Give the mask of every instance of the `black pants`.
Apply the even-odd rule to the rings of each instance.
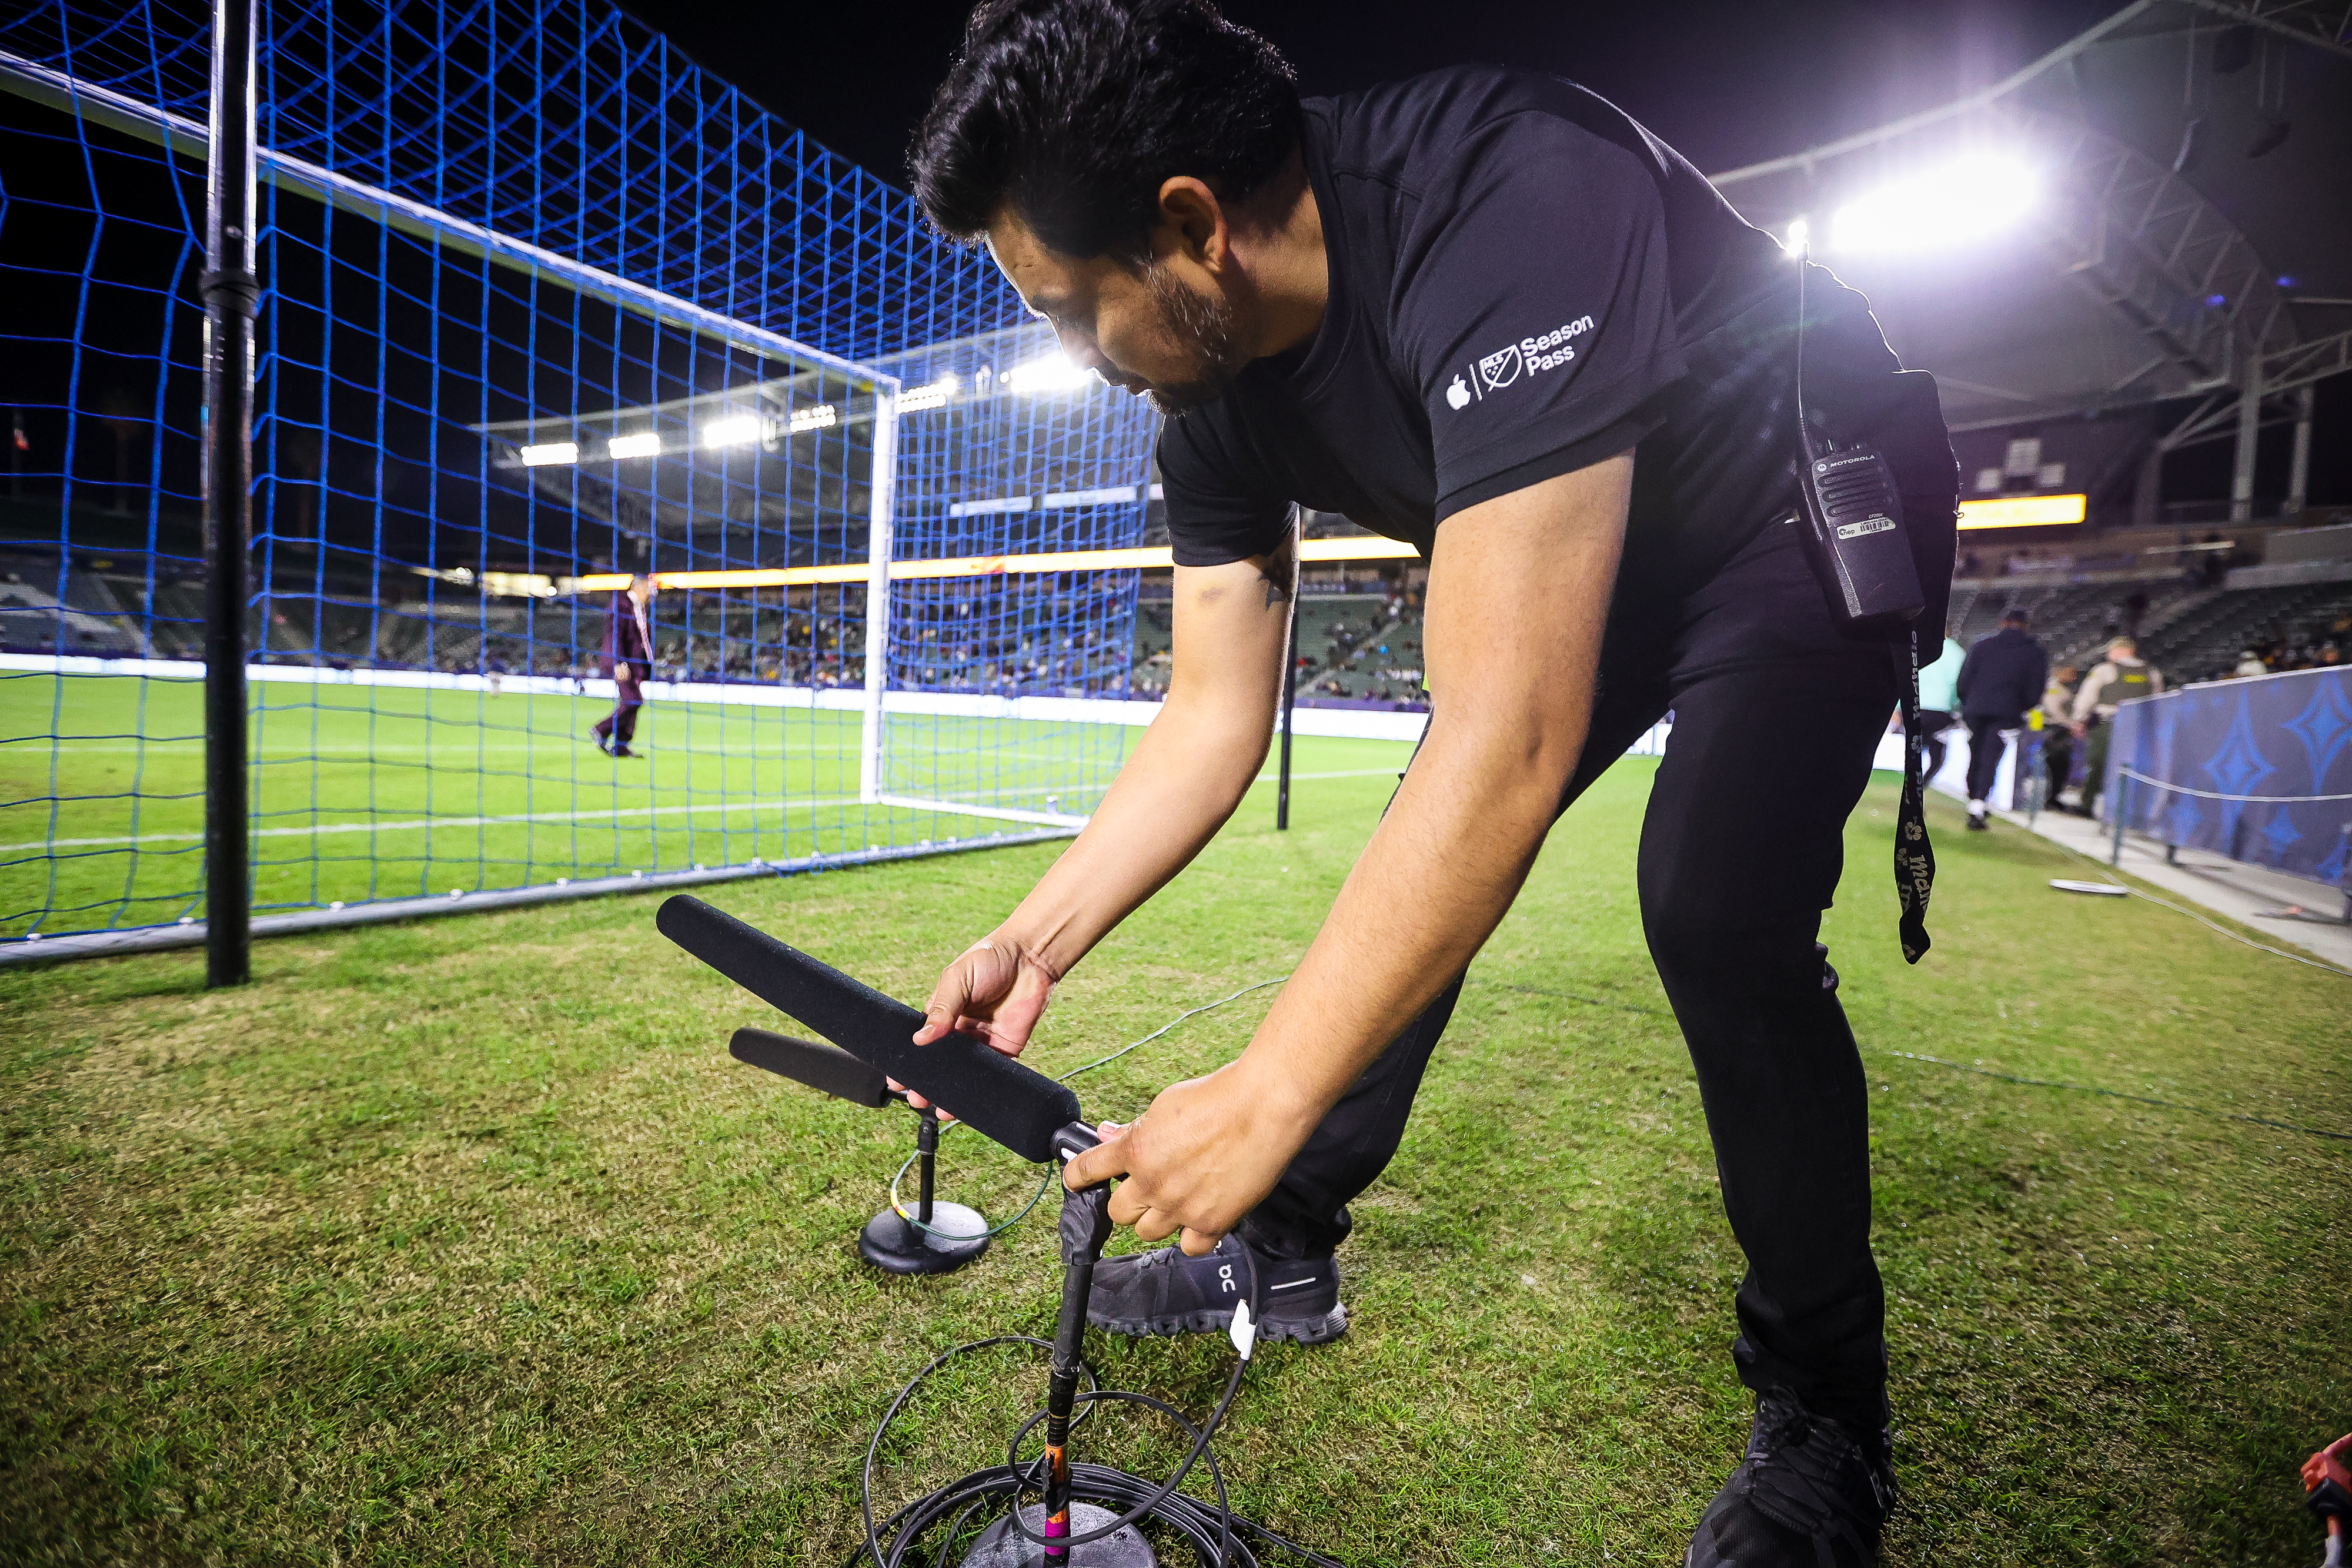
[[[1924,755],[1922,782],[1931,781],[1941,772],[1948,750],[1945,734],[1954,724],[1955,716],[1947,710],[1921,709],[1919,716]]]
[[[1989,800],[1996,782],[1999,767],[2007,745],[1999,732],[2021,727],[2021,716],[1969,715],[1965,717],[1970,742],[1970,756],[1967,777],[1968,796],[1971,801]]]
[[[2104,779],[2111,744],[2112,719],[2094,715],[2085,737],[2085,747],[2087,773],[2081,793],[2081,809],[2084,814],[2092,814],[2104,789]]]
[[[1843,828],[1864,787],[1897,687],[1885,645],[1839,632],[1803,559],[1792,524],[1775,525],[1700,589],[1656,597],[1621,585],[1603,653],[1601,692],[1583,760],[1563,796],[1562,810],[1670,707],[1676,720],[1654,786],[1639,848],[1638,884],[1648,945],[1696,1066],[1728,1218],[1750,1265],[1738,1295],[1739,1375],[1755,1389],[1787,1383],[1817,1407],[1876,1426],[1885,1376],[1883,1288],[1871,1253],[1866,1084],[1817,934],[1843,870]],[[1327,1256],[1350,1230],[1347,1204],[1376,1178],[1397,1149],[1425,1065],[1460,992],[1458,977],[1374,1061],[1310,1136],[1272,1195],[1238,1227],[1245,1240],[1278,1257]]]
[[[612,712],[593,728],[597,736],[610,735],[616,745],[626,746],[633,741],[639,709],[644,705],[642,677],[634,681],[624,676],[616,679],[616,703]]]
[[[2074,754],[2074,738],[2070,731],[2061,727],[2052,726],[2042,731],[2042,755],[2048,783],[2045,801],[2053,809],[2056,808],[2059,796],[2070,781]]]

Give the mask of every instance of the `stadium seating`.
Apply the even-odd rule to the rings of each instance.
[[[149,650],[138,627],[94,573],[70,567],[61,586],[55,559],[0,558],[0,647],[12,652],[54,653],[111,658],[143,658]],[[62,586],[63,596],[50,590]]]
[[[1297,648],[1302,660],[1298,685],[1301,698],[1329,697],[1419,703],[1426,701],[1421,680],[1423,658],[1419,609],[1396,597],[1373,594],[1305,596],[1300,604]]]
[[[2352,653],[2352,639],[2336,629],[2338,622],[2352,614],[2352,581],[2204,591],[2185,612],[2143,637],[2141,652],[2175,685],[2229,675],[2245,650],[2318,645],[2333,638],[2340,653]]]
[[[1954,635],[1967,647],[1993,633],[2006,610],[2021,606],[2032,616],[2032,632],[2051,653],[2052,664],[2086,669],[2102,655],[2105,641],[2125,628],[2125,601],[2137,591],[2147,598],[2137,632],[2140,651],[2174,685],[2229,675],[2245,649],[2266,645],[2317,645],[2334,635],[2340,648],[2348,641],[2332,629],[2336,621],[2352,611],[2352,581],[2230,590],[2191,586],[2176,578],[2088,583],[1966,582],[1956,584],[1950,611]]]

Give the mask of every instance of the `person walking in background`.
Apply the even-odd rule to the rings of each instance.
[[[2053,670],[2039,707],[2042,763],[2046,779],[2045,801],[2052,810],[2063,810],[2060,798],[2070,782],[2075,754],[2074,737],[2072,727],[2072,704],[2080,672],[2074,665],[2064,665]]]
[[[615,682],[616,700],[613,711],[594,727],[593,733],[599,749],[618,759],[637,756],[631,748],[638,710],[643,706],[643,684],[651,677],[652,653],[648,606],[655,589],[649,577],[633,575],[626,591],[612,594],[600,662],[602,674]]]
[[[2082,808],[2085,815],[2095,814],[2095,802],[2103,788],[2113,718],[2121,703],[2162,693],[2165,687],[2159,671],[2137,656],[2136,644],[2131,638],[2118,636],[2109,642],[2106,660],[2093,668],[2075,695],[2072,715],[2074,735],[2086,740],[2087,774],[2083,789]]]
[[[1967,653],[1952,635],[1949,623],[1945,628],[1940,654],[1918,671],[1918,714],[1925,760],[1924,783],[1931,783],[1940,774],[1947,754],[1946,733],[1953,727],[1958,705],[1955,685]]]
[[[1968,652],[1954,685],[1972,747],[1967,779],[1970,831],[1987,830],[1987,804],[2006,744],[2000,731],[2023,727],[2025,712],[2041,702],[2048,679],[2047,653],[2027,630],[2031,618],[2022,608],[2011,608],[2003,614],[2000,630]]]

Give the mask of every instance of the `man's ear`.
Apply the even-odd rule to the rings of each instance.
[[[1230,263],[1230,231],[1226,212],[1213,187],[1193,176],[1173,176],[1165,181],[1160,190],[1160,223],[1154,237],[1156,252],[1162,256],[1180,255],[1213,273]]]

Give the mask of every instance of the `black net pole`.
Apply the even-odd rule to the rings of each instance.
[[[1295,570],[1286,637],[1286,650],[1282,695],[1277,793],[1277,831],[1286,831],[1288,826],[1290,787],[1292,772],[1292,735],[1295,712],[1297,662],[1297,642],[1300,610],[1299,597],[1303,588],[1303,573]]]
[[[245,647],[253,464],[251,444],[255,320],[259,295],[256,270],[255,43],[258,0],[215,0],[207,175],[205,305],[203,511],[207,574],[205,610],[206,942],[208,987],[241,985],[250,975],[250,887]]]

